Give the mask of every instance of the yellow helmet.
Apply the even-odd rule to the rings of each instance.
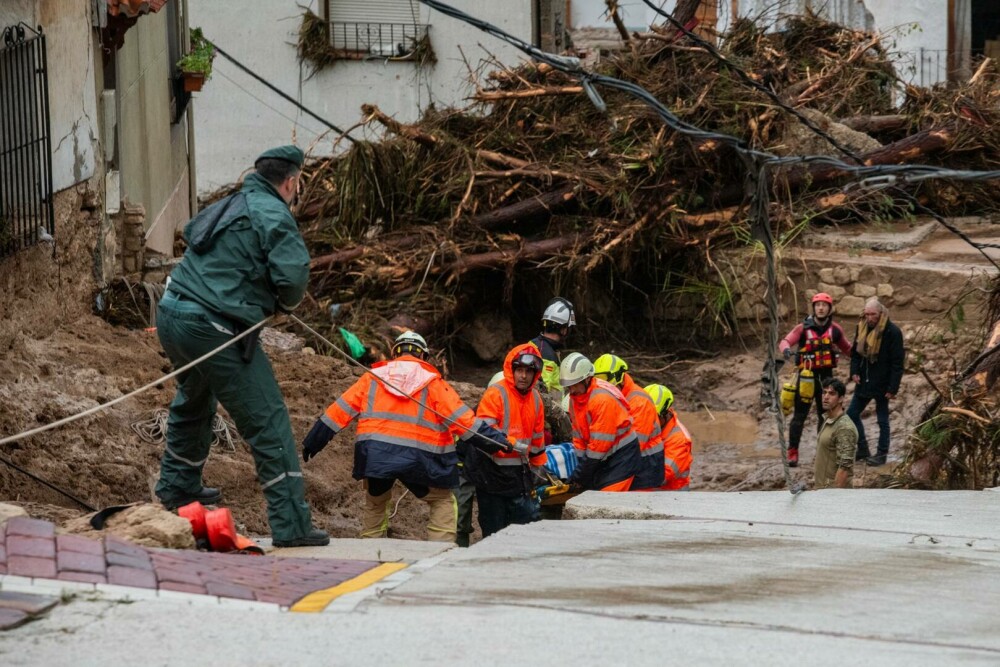
[[[658,414],[662,414],[666,410],[671,408],[674,400],[673,394],[670,389],[663,385],[657,384],[652,384],[643,388],[651,397],[656,407]]]
[[[610,354],[603,354],[594,361],[594,372],[595,376],[603,376],[602,378],[616,385],[621,385],[624,373],[628,370],[628,365],[624,360],[617,356]]]

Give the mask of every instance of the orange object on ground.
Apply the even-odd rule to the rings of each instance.
[[[194,536],[196,540],[200,540],[207,539],[208,535],[206,521],[206,509],[200,502],[196,501],[181,507],[177,510],[179,516],[186,519],[191,523]]]

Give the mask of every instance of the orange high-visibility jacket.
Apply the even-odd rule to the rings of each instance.
[[[532,468],[545,466],[546,458],[544,440],[544,411],[541,397],[536,387],[540,377],[538,373],[528,393],[523,394],[517,390],[514,383],[512,361],[524,353],[538,354],[536,348],[529,343],[514,348],[507,354],[503,367],[504,379],[489,387],[483,395],[475,415],[483,422],[506,434],[512,443],[522,443],[528,446],[528,462]],[[522,466],[524,462],[518,452],[499,451],[490,455],[473,448],[465,459],[465,474],[477,487],[497,495],[516,496],[531,492],[530,476],[526,478]]]
[[[623,481],[637,474],[641,466],[641,458],[638,441],[633,431],[627,401],[618,388],[604,380],[592,378],[586,392],[571,397],[570,415],[573,429],[573,444],[579,463],[572,480],[587,489],[600,489]]]
[[[455,439],[467,440],[474,435],[479,423],[471,409],[462,403],[458,395],[433,366],[410,355],[403,355],[391,361],[377,363],[328,408],[321,420],[336,433],[358,419],[353,478],[399,479],[409,483],[440,488],[452,488],[458,485],[457,457]]]
[[[663,430],[665,473],[664,483],[660,488],[664,490],[685,491],[689,490],[690,467],[693,459],[692,454],[692,441],[689,433],[679,420],[674,411]]]
[[[632,490],[659,488],[664,482],[664,448],[656,405],[649,394],[632,379],[628,373],[624,373],[621,390],[627,401],[633,429],[639,441],[642,464],[642,468],[635,478],[631,486]]]

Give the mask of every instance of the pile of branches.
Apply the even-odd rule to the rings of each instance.
[[[997,394],[997,381],[1000,377],[1000,279],[996,279],[993,284],[985,322],[993,324],[988,329],[984,349],[968,364],[963,372],[956,374],[942,389],[928,377],[938,396],[925,410],[921,422],[910,435],[910,449],[894,473],[896,485],[914,488],[973,490],[1000,486],[1000,398]]]
[[[415,125],[400,124],[372,105],[363,106],[363,125],[385,132],[382,141],[358,141],[344,153],[308,164],[298,214],[304,222],[314,259],[311,268],[316,306],[363,303],[366,318],[389,319],[402,312],[440,331],[464,304],[488,298],[509,302],[519,283],[545,297],[571,283],[577,293],[600,280],[618,305],[681,287],[712,269],[716,249],[751,241],[747,166],[733,148],[715,141],[695,140],[667,128],[649,107],[619,91],[600,90],[608,111],[597,109],[577,80],[544,64],[497,67],[476,90],[468,110],[431,110]],[[728,59],[872,165],[917,163],[966,168],[996,168],[1000,161],[1000,76],[987,60],[970,81],[953,88],[905,88],[905,103],[895,106],[892,91],[901,89],[890,54],[877,36],[855,31],[811,15],[788,18],[782,32],[768,32],[750,20],[739,19],[718,46]],[[739,137],[749,146],[782,155],[842,154],[763,94],[747,86],[712,56],[669,26],[653,26],[647,33],[628,35],[621,52],[600,64],[600,72],[642,85],[686,123]],[[883,216],[888,220],[912,214],[910,204],[896,195],[862,189],[842,190],[847,178],[835,169],[804,166],[780,170],[770,184],[770,216],[778,239],[808,224]],[[929,182],[905,190],[942,215],[993,212],[1000,199],[995,187]],[[503,279],[481,282],[486,269]],[[356,330],[375,323],[354,321]]]

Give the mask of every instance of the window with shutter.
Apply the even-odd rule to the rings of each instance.
[[[403,60],[415,60],[422,44],[426,47],[428,26],[419,23],[419,2],[415,0],[326,0],[330,32],[330,44],[339,55],[346,58],[380,57]]]

